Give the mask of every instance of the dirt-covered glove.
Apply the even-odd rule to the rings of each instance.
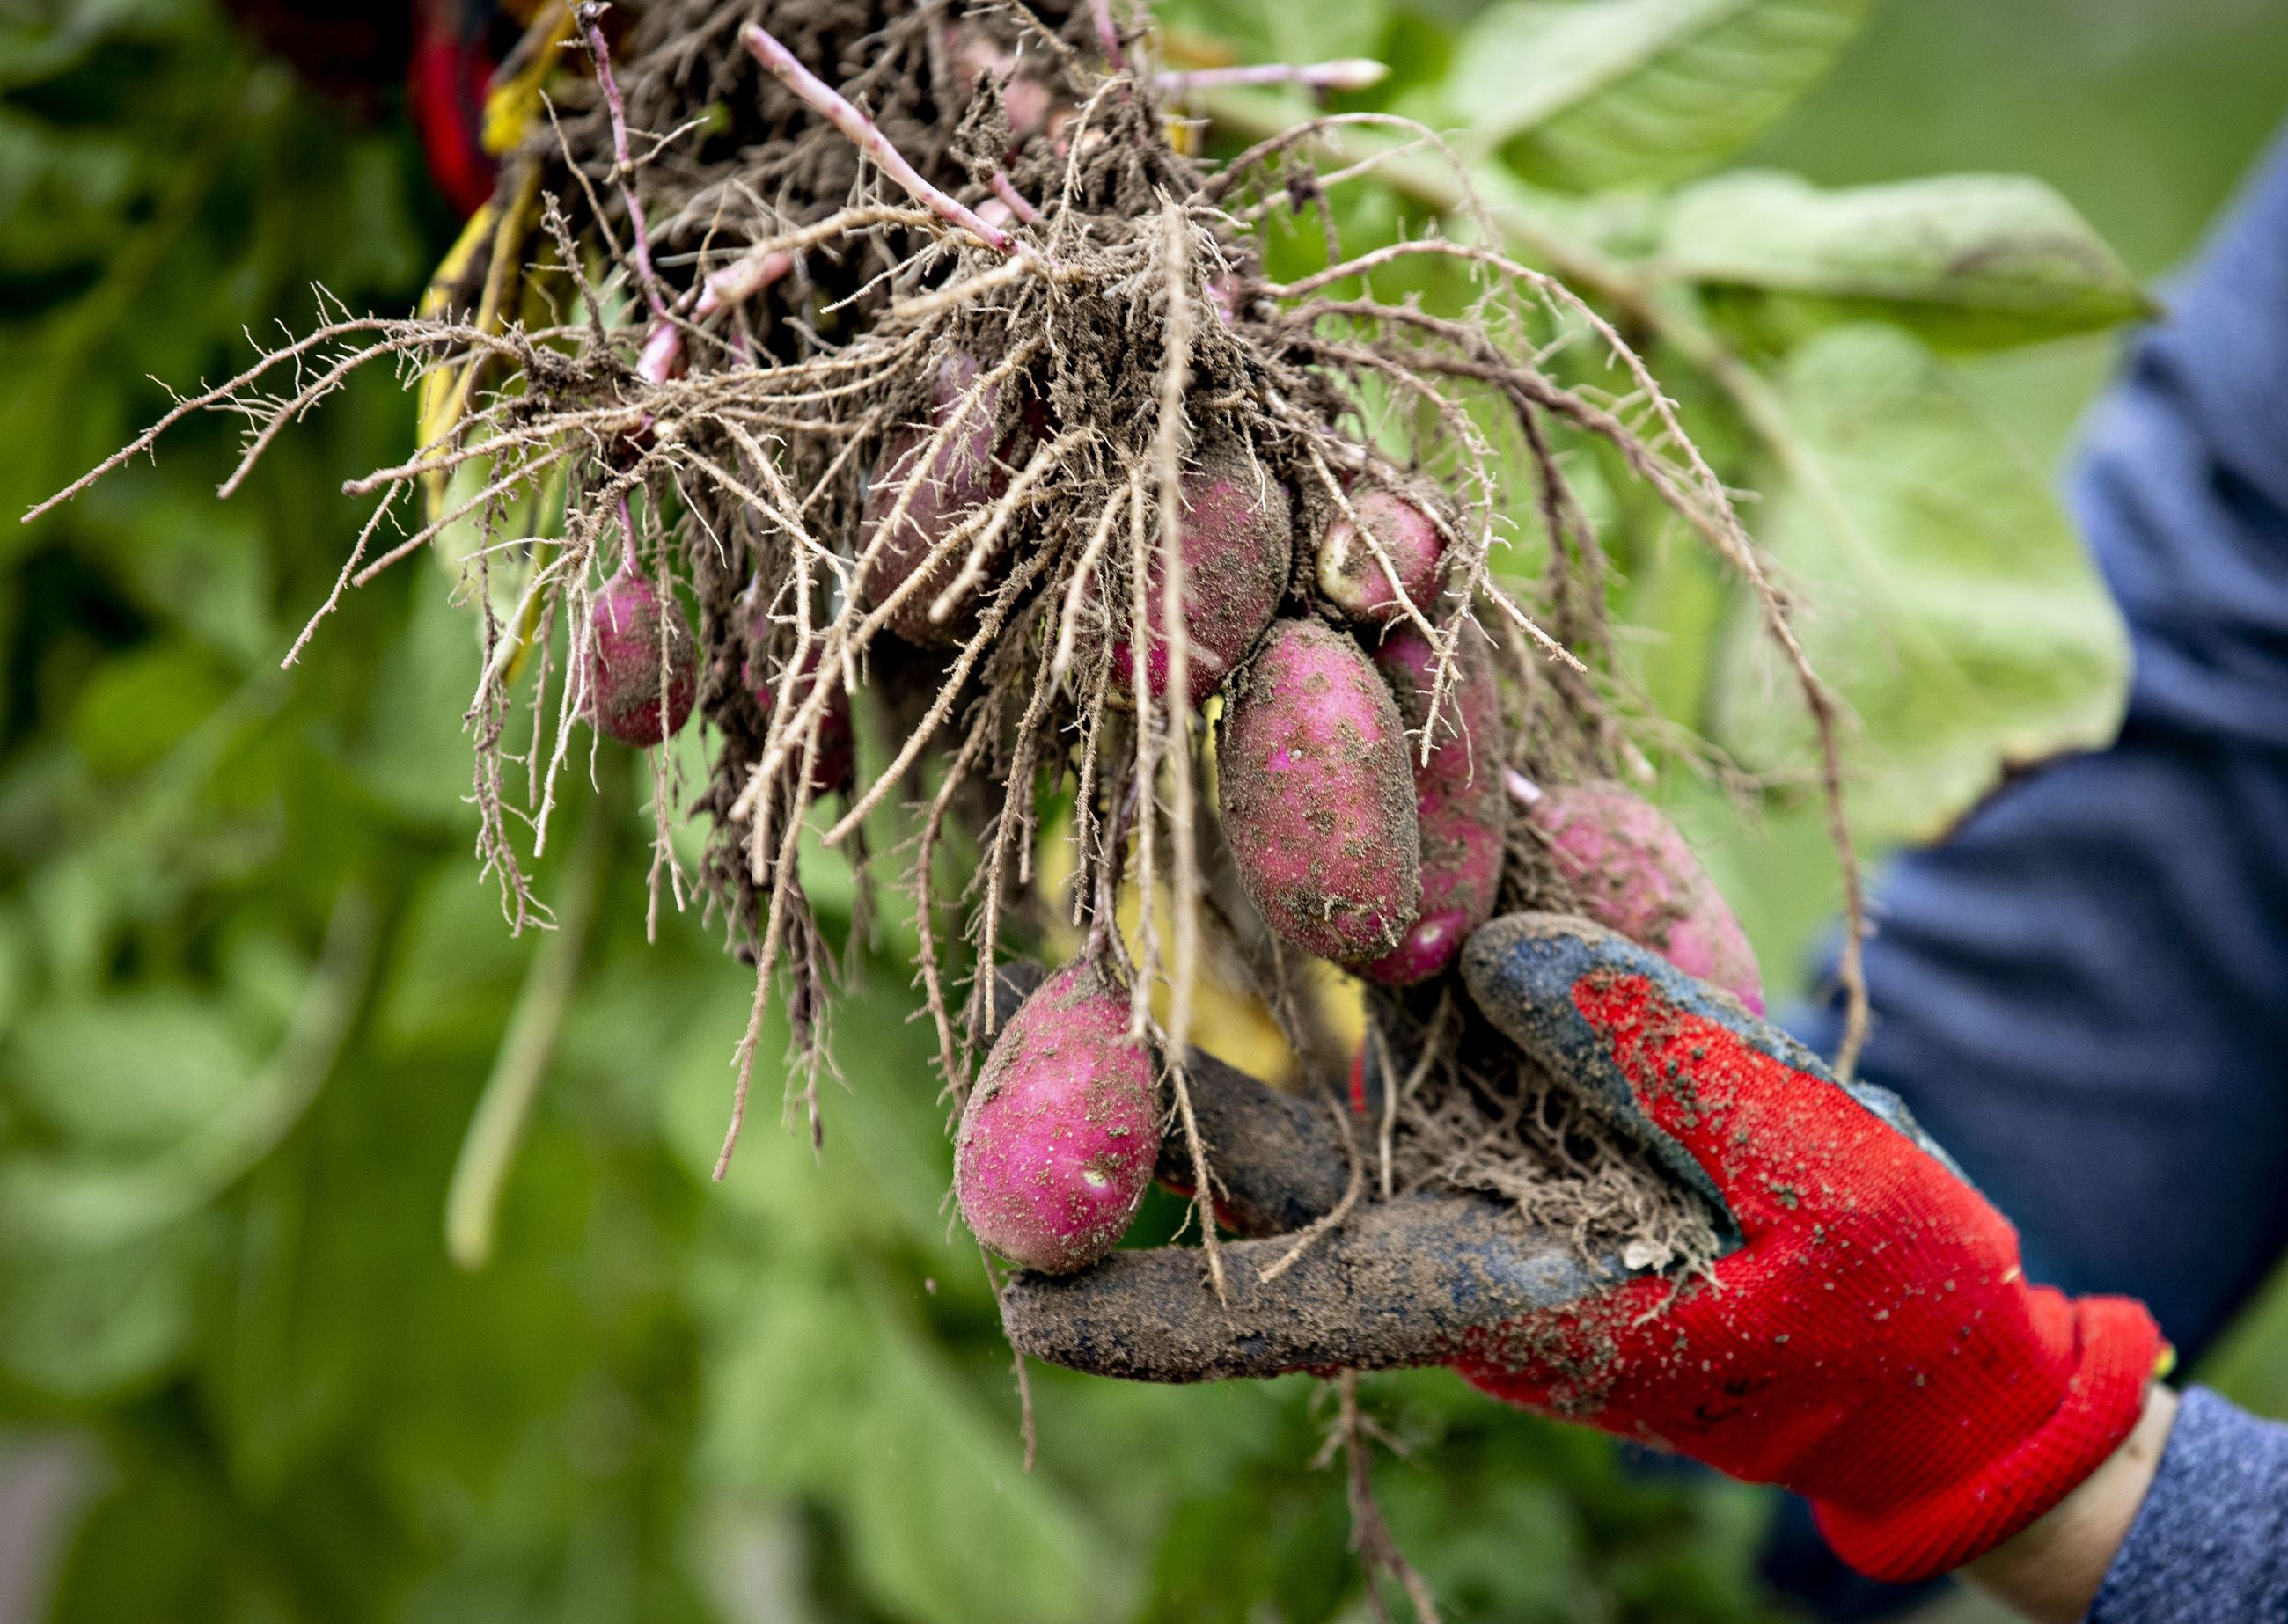
[[[1647,951],[1579,919],[1521,914],[1494,922],[1470,940],[1462,965],[1470,993],[1490,1022],[1530,1056],[1563,1074],[1712,1205],[1727,1248],[1711,1268],[1680,1280],[1585,1263],[1562,1237],[1534,1233],[1490,1198],[1420,1196],[1368,1205],[1268,1281],[1293,1243],[1275,1237],[1227,1245],[1228,1303],[1218,1303],[1191,1249],[1122,1252],[1073,1277],[1019,1276],[1004,1305],[1011,1337],[1028,1353],[1084,1371],[1163,1381],[1444,1363],[1493,1396],[1687,1454],[1738,1477],[1782,1485],[1807,1497],[1838,1554],[1867,1575],[1902,1582],[1943,1572],[1990,1549],[2057,1503],[2127,1437],[2165,1347],[2149,1311],[2125,1298],[2070,1298],[2024,1280],[2015,1232],[1885,1090],[1838,1081],[1799,1044]],[[1218,1100],[1211,1132],[1233,1220],[1260,1233],[1330,1209],[1344,1186],[1342,1140],[1326,1117],[1231,1073],[1200,1078],[1195,1093]]]

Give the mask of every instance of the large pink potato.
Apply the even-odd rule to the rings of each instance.
[[[636,747],[653,746],[682,729],[697,698],[697,647],[687,622],[673,599],[663,600],[651,580],[624,567],[595,593],[586,645],[587,709],[597,728],[609,737]]]
[[[1184,562],[1183,617],[1188,633],[1188,690],[1196,707],[1219,688],[1272,620],[1288,579],[1293,542],[1290,503],[1283,487],[1236,453],[1212,454],[1179,479],[1181,500],[1180,549]],[[1169,692],[1169,659],[1163,598],[1164,578],[1156,546],[1148,565],[1145,665],[1148,691],[1156,701]],[[1132,651],[1124,625],[1116,625],[1111,655],[1115,684],[1132,687]]]
[[[1219,800],[1222,826],[1243,887],[1268,924],[1284,939],[1316,955],[1353,965],[1370,962],[1396,949],[1415,922],[1422,899],[1420,838],[1403,725],[1389,688],[1356,643],[1315,620],[1275,622],[1258,656],[1234,684],[1219,748]]]
[[[1506,743],[1499,693],[1489,650],[1482,638],[1466,632],[1456,658],[1456,683],[1442,709],[1426,765],[1418,740],[1409,748],[1420,840],[1421,893],[1420,915],[1394,950],[1361,967],[1362,977],[1386,986],[1409,986],[1444,970],[1471,933],[1492,916],[1504,865],[1507,799],[1503,785]],[[1390,685],[1404,720],[1418,732],[1426,725],[1438,659],[1428,639],[1410,625],[1382,639],[1373,661]]]
[[[1737,920],[1675,827],[1657,809],[1616,784],[1590,782],[1545,791],[1531,811],[1530,821],[1545,834],[1553,861],[1590,917],[1665,957],[1677,967],[1729,992],[1757,1014],[1764,1010],[1759,966]]]
[[[1006,495],[1011,480],[1005,463],[1015,445],[996,448],[1002,391],[996,385],[970,408],[960,429],[924,461],[934,432],[950,422],[981,371],[977,359],[963,352],[942,362],[933,380],[928,425],[899,428],[868,486],[858,535],[862,557],[890,519],[910,482],[918,482],[899,525],[886,537],[858,585],[858,599],[868,607],[878,607],[922,567],[930,554],[964,519]],[[957,555],[937,562],[893,614],[887,624],[902,638],[927,647],[958,641],[975,620],[975,605],[940,623],[930,621],[931,605],[958,574],[965,558]]]
[[[1395,586],[1390,571],[1348,518],[1338,514],[1321,535],[1316,555],[1316,579],[1322,595],[1349,621],[1364,625],[1390,625],[1405,614],[1399,587],[1418,611],[1429,614],[1442,587],[1444,538],[1428,511],[1418,502],[1387,490],[1372,488],[1352,500],[1352,509],[1397,572]]]
[[[1131,1224],[1150,1181],[1161,1143],[1151,1058],[1144,1047],[1128,1040],[1130,997],[1084,961],[1061,970],[1031,994],[1001,1033],[966,1103],[957,1137],[955,1189],[964,1220],[985,1247],[1014,1263],[1053,1274],[1079,1270],[1112,1250]]]

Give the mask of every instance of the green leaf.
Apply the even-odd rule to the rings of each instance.
[[[2152,306],[2135,280],[2075,208],[2045,182],[2020,176],[1965,175],[1826,192],[1784,172],[1752,171],[1721,177],[1690,188],[1675,200],[1659,257],[1667,272],[1717,289],[1743,290],[1761,299],[1778,325],[1800,331],[1853,320],[1893,321],[1948,347],[1987,349],[2105,329],[2149,313]]]
[[[19,1253],[0,1247],[0,1370],[35,1389],[65,1397],[86,1397],[127,1388],[149,1379],[179,1358],[193,1329],[197,1264],[212,1226],[205,1220],[124,1246],[68,1254]]]
[[[1582,190],[1664,183],[1703,171],[1752,139],[1823,74],[1867,15],[1868,0],[1511,0],[1482,15],[1458,44],[1446,96],[1453,111],[1473,127],[1473,144],[1480,152],[1498,147],[1519,173],[1537,183]]]
[[[211,1004],[187,992],[154,990],[139,994],[52,1005],[29,1017],[19,1031],[12,1080],[20,1100],[68,1143],[115,1151],[156,1150],[199,1129],[234,1105],[256,1072],[256,1064]]]
[[[702,1473],[727,1488],[823,1501],[835,1509],[850,1542],[848,1557],[862,1585],[889,1616],[946,1624],[980,1618],[1075,1620],[1120,1616],[1136,1581],[1135,1565],[1084,1512],[1085,1500],[1024,1469],[1013,1401],[994,1415],[876,1288],[861,1280],[831,1280],[781,1265],[755,1290],[751,1264],[743,1308],[727,1319],[711,1357],[700,1456]]]
[[[1780,382],[1781,400],[1800,441],[1800,472],[1781,493],[1763,537],[1806,606],[1799,627],[1814,666],[1839,690],[1861,725],[1849,742],[1854,820],[1863,836],[1877,843],[1932,837],[1997,782],[2005,766],[2106,741],[2117,724],[2126,677],[2126,640],[2111,602],[2039,467],[2010,443],[1951,369],[1913,337],[1893,328],[1863,325],[1837,329],[1798,352]],[[1749,762],[1767,769],[1801,765],[1808,757],[1808,725],[1764,637],[1740,625],[1715,708],[1717,737]]]

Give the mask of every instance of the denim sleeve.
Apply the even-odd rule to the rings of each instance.
[[[2085,1624],[2278,1624],[2288,1620],[2288,1428],[2260,1421],[2197,1388],[2187,1393],[2153,1485],[2092,1607]]]
[[[2146,1301],[2189,1360],[2206,1344],[2288,1247],[2288,139],[2284,141],[2095,416],[2073,493],[2078,520],[2130,626],[2135,663],[2126,722],[2111,748],[2050,763],[1992,796],[1944,843],[1899,860],[1881,882],[1867,970],[1877,1023],[1862,1069],[1896,1093],[2023,1232],[2030,1274],[2072,1291],[2126,1292]],[[1831,1051],[1840,1021],[1831,1006],[1797,1024],[1806,1041]]]
[[[2189,276],[2170,292],[2167,318],[2137,342],[2123,380],[2094,413],[2071,493],[2077,519],[2129,626],[2134,664],[2126,720],[2112,747],[2050,763],[2001,788],[1943,843],[1899,860],[1879,883],[1867,967],[1876,1022],[1862,1072],[1896,1093],[2022,1232],[2029,1275],[2074,1292],[2124,1292],[2147,1302],[2189,1363],[2213,1340],[2288,1248],[2288,136]],[[1767,1553],[1767,1573],[1839,1619],[1879,1616],[1902,1594],[1852,1579],[1813,1547],[1807,1518],[1791,1505]],[[1841,1022],[1832,1004],[1791,1023],[1806,1042],[1831,1053]],[[2226,1521],[2215,1537],[2277,1546],[2284,1532]]]

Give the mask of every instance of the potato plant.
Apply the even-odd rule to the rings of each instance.
[[[1383,92],[1303,63],[1237,75],[1183,58],[1184,39],[1090,9],[960,20],[948,35],[923,11],[790,9],[746,38],[697,4],[584,14],[547,49],[546,107],[504,162],[496,202],[421,316],[364,318],[342,312],[192,406],[248,413],[252,459],[378,360],[417,377],[421,441],[357,484],[374,502],[346,585],[439,543],[456,551],[483,639],[473,705],[481,848],[519,923],[544,918],[534,864],[561,856],[562,786],[612,767],[591,733],[641,748],[703,720],[707,764],[657,754],[655,887],[673,896],[694,876],[757,986],[735,1094],[765,1042],[790,1041],[814,1131],[846,913],[813,897],[799,857],[814,838],[856,859],[858,920],[910,917],[943,1079],[957,1097],[1001,1033],[974,966],[1018,949],[1073,953],[1128,1000],[1130,1050],[1180,1071],[1200,966],[1235,972],[1311,1046],[1309,992],[1282,963],[1296,948],[1371,970],[1413,944],[1431,967],[1377,1013],[1391,1028],[1438,1022],[1430,802],[1468,802],[1452,846],[1500,845],[1509,895],[1590,906],[1507,777],[1553,795],[1661,770],[1782,795],[1802,769],[1839,796],[1849,774],[1838,703],[1732,498],[1743,426],[1797,504],[1861,528],[1775,358],[1882,345],[1842,318],[1886,315],[1939,339],[2071,329],[2130,314],[2136,295],[2104,262],[2008,254],[2060,224],[2050,201],[1965,191],[1839,199],[1729,180],[1678,199],[1655,249],[1531,188],[1678,178],[1738,133],[1687,130],[1679,151],[1629,152],[1616,110],[1648,90],[1617,75],[1539,89],[1540,110],[1479,117],[1464,150],[1402,122]],[[1314,934],[1349,899],[1331,882],[1284,913],[1249,875],[1250,820],[1212,817],[1257,692],[1299,640],[1384,697],[1402,735],[1339,810],[1370,809],[1418,870],[1359,940]],[[1743,668],[1730,693],[1815,724],[1810,756],[1775,727],[1658,711],[1661,677],[1629,642],[1631,599],[1669,572],[1737,594],[1799,697]],[[1633,9],[1661,72],[1698,72],[1788,7],[1738,6],[1727,38],[1686,7]],[[1926,237],[1931,219],[1989,233],[1942,267],[1848,263]],[[1460,1086],[1426,1096],[1410,1167],[1488,1105]],[[1528,1203],[1547,1196],[1551,1171],[1527,1143],[1478,1176]],[[1121,895],[1141,887],[1178,899],[1166,939],[1114,929]],[[1775,106],[1832,50],[1798,40],[1771,67]],[[680,799],[710,837],[693,876],[669,831]],[[1726,254],[1721,185],[1767,229]],[[1657,564],[1650,538],[1709,547],[1712,566]],[[1857,8],[1802,6],[1840,43]],[[1452,111],[1491,94],[1464,74],[1443,87]],[[1071,882],[1043,884],[1050,841],[1071,852]],[[1466,918],[1491,905],[1482,862],[1466,880]],[[1395,236],[1358,196],[1413,210]],[[1897,409],[1926,409],[1910,364]],[[1508,1099],[1553,1084],[1507,1077]]]

